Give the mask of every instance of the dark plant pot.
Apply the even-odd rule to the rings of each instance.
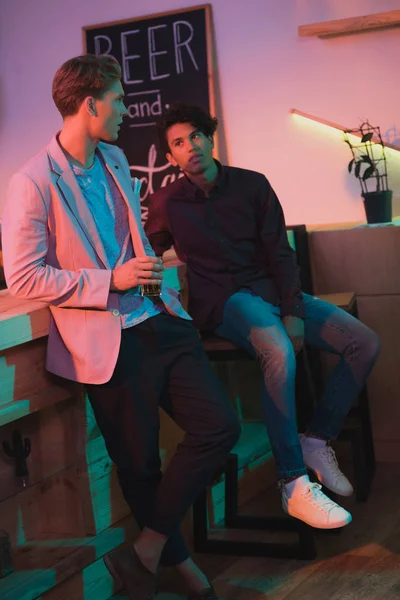
[[[392,190],[387,190],[385,191],[369,192],[361,194],[364,200],[364,204],[367,221],[368,224],[392,222]]]

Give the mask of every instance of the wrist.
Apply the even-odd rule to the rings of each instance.
[[[110,285],[110,291],[116,292],[120,290],[119,289],[115,281],[116,277],[115,274],[115,270],[112,270],[111,272]]]

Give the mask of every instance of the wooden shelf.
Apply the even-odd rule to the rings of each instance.
[[[105,600],[109,598],[114,589],[114,583],[103,562],[102,557],[125,541],[132,539],[135,530],[133,518],[129,516],[97,535],[76,539],[59,539],[31,542],[27,542],[14,550],[16,567],[15,572],[1,581],[0,586],[2,600],[31,600],[38,597],[47,592],[46,597],[53,599],[80,598],[84,596],[86,600]]]
[[[0,402],[0,427],[7,424],[15,421],[23,417],[53,405],[72,398],[81,391],[80,384],[74,384],[74,382],[67,382],[64,390],[61,385],[57,386],[53,385],[47,392],[41,392],[36,394],[32,393],[30,399],[18,399],[4,404]]]
[[[48,306],[42,302],[23,300],[12,297],[8,290],[0,290],[0,351],[9,348],[43,337],[49,334],[50,314]]]
[[[345,131],[349,129],[346,127],[335,123],[301,111],[296,109],[291,109],[290,111],[291,113],[313,121],[341,131]],[[389,148],[396,151],[400,151],[400,146],[386,142],[384,142],[385,148]],[[361,135],[356,133],[352,133],[355,137],[359,137],[361,140]],[[372,138],[372,142],[379,143],[379,140]]]
[[[395,10],[364,16],[330,21],[298,26],[298,35],[302,37],[314,36],[321,37],[327,37],[345,35],[384,28],[387,28],[400,26],[400,10]]]

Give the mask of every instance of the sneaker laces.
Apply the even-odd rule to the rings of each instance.
[[[321,491],[322,486],[319,484],[310,482],[310,484],[304,489],[303,494],[307,499],[311,501],[314,506],[318,507],[319,510],[328,512],[334,508],[339,506],[334,502],[327,496]]]
[[[316,451],[321,458],[322,458],[326,465],[330,467],[333,472],[338,476],[344,476],[340,469],[338,463],[335,453],[331,446],[327,445],[326,446]]]

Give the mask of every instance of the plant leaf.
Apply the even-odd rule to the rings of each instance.
[[[361,160],[360,162],[357,162],[355,168],[355,175],[358,179],[360,176],[360,171],[362,164]]]
[[[348,167],[348,172],[351,173],[355,160],[354,158],[349,162]]]
[[[363,135],[361,141],[363,143],[370,141],[373,135],[373,132],[370,132]]]
[[[361,157],[362,161],[367,163],[372,166],[373,164],[371,158],[366,154],[362,154]]]
[[[364,181],[372,176],[375,170],[373,166],[369,166],[364,172],[362,177],[363,181]]]

